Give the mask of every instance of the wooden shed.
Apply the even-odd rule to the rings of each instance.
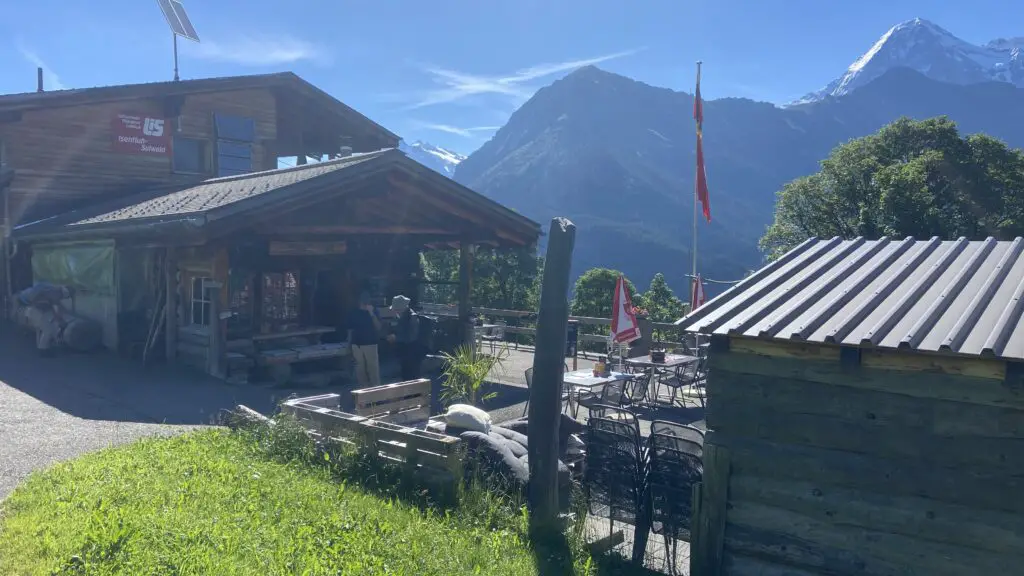
[[[691,550],[692,574],[761,575],[1000,575],[1024,572],[1024,240],[874,240],[810,239],[677,323],[688,330],[711,335],[704,479],[695,492],[695,531]]]

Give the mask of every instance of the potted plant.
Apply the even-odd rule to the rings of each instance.
[[[493,392],[480,396],[481,389],[489,376],[501,376],[504,369],[504,361],[509,353],[505,345],[493,355],[479,353],[475,346],[463,344],[451,353],[446,352],[442,353],[443,362],[441,392],[441,400],[446,407],[458,402],[476,406],[477,401],[483,402],[494,398],[497,394]]]

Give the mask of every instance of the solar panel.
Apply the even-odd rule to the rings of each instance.
[[[195,29],[187,15],[181,2],[177,0],[156,0],[173,34],[198,42],[199,38]]]
[[[184,30],[181,25],[180,21],[175,13],[174,9],[171,5],[169,0],[156,0],[168,24],[171,29],[172,33],[184,36]]]
[[[177,16],[180,22],[183,31],[180,35],[188,39],[198,42],[200,41],[198,34],[191,22],[182,4],[179,0],[169,0],[174,12]]]

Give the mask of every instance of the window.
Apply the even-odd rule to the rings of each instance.
[[[300,305],[300,286],[298,270],[280,273],[264,273],[262,277],[263,287],[262,307],[263,313],[261,331],[265,333],[291,330],[299,327]]]
[[[209,172],[208,167],[206,141],[192,138],[187,138],[175,136],[173,140],[172,148],[173,156],[173,171],[180,173],[205,174]]]
[[[252,146],[256,136],[255,121],[251,118],[240,117],[215,114],[214,119],[217,140],[216,145],[216,164],[218,176],[229,176],[247,173],[253,171],[252,152]]]
[[[218,169],[217,173],[218,177],[235,175],[247,173],[252,171],[252,161],[251,146],[247,144],[243,144],[219,140],[217,143],[217,161]]]
[[[206,283],[212,281],[210,278],[202,277],[196,277],[192,279],[191,294],[191,325],[209,326],[210,322],[211,307],[212,301],[210,291],[206,286]]]
[[[215,123],[218,139],[250,143],[255,141],[255,123],[252,118],[238,117],[219,114],[215,114]]]

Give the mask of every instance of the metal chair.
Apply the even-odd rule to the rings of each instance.
[[[592,416],[596,408],[603,406],[622,406],[622,399],[626,397],[625,388],[626,380],[615,380],[605,385],[599,394],[588,391],[578,393],[575,399],[575,408],[573,416],[574,419],[578,418],[578,411],[581,406],[588,409],[588,418]]]
[[[586,459],[583,484],[588,510],[592,515],[609,518],[609,535],[614,531],[614,521],[636,524],[643,512],[643,452],[640,441],[639,429],[634,416],[630,420],[628,411],[606,405],[603,409],[605,416],[618,415],[622,418],[594,417],[588,420],[586,434]]]
[[[507,326],[506,320],[497,320],[488,333],[481,336],[481,342],[488,342],[492,354],[494,353],[496,344],[505,340],[505,329]]]
[[[562,385],[561,396],[561,401],[563,405],[562,411],[565,411],[568,406],[570,395],[563,381]],[[525,370],[525,378],[528,390],[532,390],[532,386],[534,369],[532,367]],[[529,394],[524,407],[523,416],[526,416],[528,412],[529,400]],[[568,370],[567,366],[563,364],[564,370],[563,374]]]
[[[677,423],[655,420],[652,424],[646,452],[646,460],[644,506],[653,532],[664,537],[666,550],[671,550],[670,573],[674,572],[677,546],[679,540],[689,541],[692,516],[692,486],[702,480],[702,461],[704,432],[694,427]]]
[[[659,378],[655,385],[655,391],[654,395],[656,400],[660,400],[660,387],[664,386],[671,389],[671,395],[669,401],[670,406],[675,404],[675,400],[681,389],[692,387],[694,386],[697,378],[700,360],[677,367],[674,371]],[[685,407],[685,395],[682,400],[682,406]]]

